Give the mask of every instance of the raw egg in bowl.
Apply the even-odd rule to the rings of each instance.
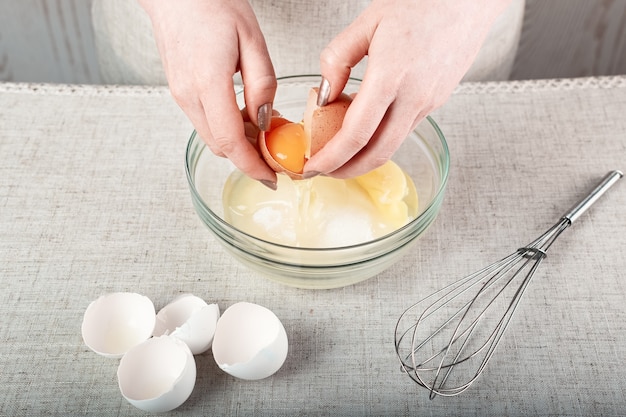
[[[273,108],[280,113],[273,119],[270,131],[259,135],[257,142],[260,155],[278,174],[278,189],[274,192],[244,175],[227,159],[214,155],[194,130],[188,143],[186,155],[186,172],[194,207],[202,222],[232,256],[251,269],[272,280],[295,287],[325,289],[350,285],[375,276],[399,260],[435,220],[444,197],[450,161],[448,147],[442,132],[432,118],[427,117],[409,135],[389,163],[363,176],[347,180],[341,180],[320,176],[306,180],[301,179],[303,163],[340,128],[341,118],[329,116],[320,110],[332,105],[332,114],[344,114],[349,104],[351,95],[358,92],[360,80],[350,79],[345,88],[341,99],[320,108],[311,105],[321,78],[317,76],[293,76],[279,79]],[[286,161],[280,154],[281,142],[287,144],[288,151],[299,156]],[[243,89],[236,94],[240,108],[244,108]],[[280,150],[271,151],[266,141],[276,141]]]

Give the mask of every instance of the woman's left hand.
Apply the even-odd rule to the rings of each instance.
[[[330,142],[306,163],[304,170],[306,177],[322,173],[336,177],[351,177],[365,173],[385,163],[394,153],[408,135],[424,117],[447,100],[473,62],[494,20],[505,8],[510,0],[374,0],[362,14],[330,43],[321,54],[321,73],[330,86],[329,102],[333,100],[341,93],[350,75],[351,68],[368,55],[368,61],[365,75],[359,90],[345,117],[342,128]]]

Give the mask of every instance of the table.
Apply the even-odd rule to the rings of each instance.
[[[394,350],[393,329],[402,311],[421,297],[505,255],[538,236],[611,169],[626,169],[626,76],[468,84],[460,85],[448,102],[433,114],[447,137],[452,157],[449,185],[440,216],[407,257],[392,268],[363,283],[336,290],[313,291],[290,288],[259,277],[231,259],[202,226],[192,208],[182,163],[191,125],[164,88],[0,83],[0,159],[0,415],[146,415],[123,400],[116,383],[117,360],[97,356],[83,344],[80,331],[82,316],[88,304],[102,294],[115,291],[138,292],[151,298],[158,310],[180,293],[193,293],[224,308],[238,301],[254,302],[270,308],[285,323],[291,350],[282,369],[270,379],[253,382],[237,380],[220,371],[209,352],[196,357],[198,376],[192,396],[171,415],[340,415],[553,416],[622,415],[626,413],[626,217],[626,181],[618,184],[559,238],[542,264],[498,350],[479,381],[460,397],[428,399],[428,394],[401,372]]]

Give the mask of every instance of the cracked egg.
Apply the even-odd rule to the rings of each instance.
[[[352,100],[350,96],[343,93],[335,100],[322,107],[317,106],[318,88],[311,88],[303,118],[301,122],[293,122],[280,116],[273,116],[269,131],[259,133],[258,142],[261,153],[267,164],[275,171],[279,173],[284,173],[293,179],[302,179],[303,168],[307,160],[325,146],[340,129],[347,110]]]

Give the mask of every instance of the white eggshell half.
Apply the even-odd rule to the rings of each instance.
[[[150,412],[163,412],[172,410],[184,403],[192,393],[196,378],[196,365],[192,353],[185,343],[172,336],[161,336],[149,339],[129,350],[121,359],[117,373],[120,391],[126,400],[139,409]]]
[[[103,356],[117,358],[122,357],[128,350],[149,338],[152,334],[155,324],[155,309],[151,299],[136,293],[117,292],[104,295],[90,303],[84,314],[81,330],[84,342],[91,350]]]
[[[212,347],[214,358],[220,368],[231,375],[241,379],[252,380],[262,379],[270,376],[280,369],[286,359],[288,348],[288,339],[283,325],[275,314],[267,308],[252,303],[240,302],[231,306],[226,310],[218,321]]]
[[[209,305],[202,299],[191,294],[182,294],[175,299],[158,312],[156,319],[156,324],[154,329],[153,336],[170,335],[179,339],[186,343],[194,355],[203,353],[211,347],[217,322],[220,314],[218,304],[213,304]]]

